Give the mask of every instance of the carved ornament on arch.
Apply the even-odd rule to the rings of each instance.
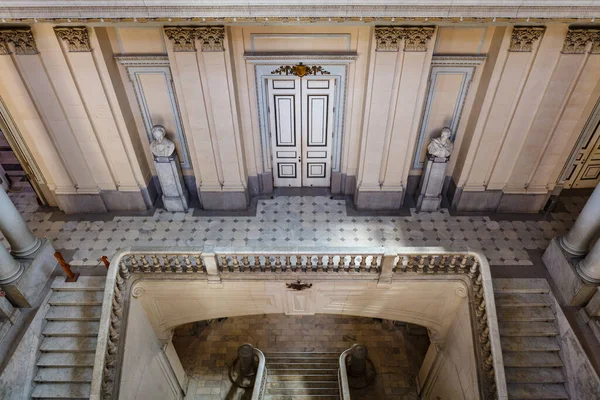
[[[86,26],[62,27],[58,26],[54,28],[56,36],[66,42],[69,50],[69,52],[90,52],[91,50],[88,32]]]
[[[195,52],[196,48],[195,43],[196,39],[200,42],[201,50],[205,52],[220,52],[224,51],[224,41],[225,35],[223,26],[173,26],[164,28],[165,35],[174,43],[174,52]]]
[[[531,52],[533,49],[533,45],[536,41],[540,39],[544,33],[546,28],[541,26],[515,26],[512,31],[510,44],[509,51],[514,52]]]
[[[389,52],[397,52],[400,48],[400,42],[404,39],[404,51],[419,52],[427,51],[427,44],[432,37],[435,30],[434,26],[413,26],[409,27],[397,26],[380,26],[375,28],[376,51]]]
[[[38,54],[38,52],[32,32],[30,27],[17,27],[13,28],[4,28],[0,29],[0,55],[4,54],[5,55],[10,54],[8,43],[11,43],[15,46],[15,55],[33,55]]]
[[[593,54],[600,54],[600,29],[573,28],[569,28],[566,35],[563,47],[562,52],[566,54],[584,54],[588,43],[592,43],[590,53]]]

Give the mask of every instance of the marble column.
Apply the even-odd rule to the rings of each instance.
[[[3,187],[0,186],[0,230],[8,241],[10,245],[12,253],[15,257],[20,257],[24,258],[32,255],[39,249],[42,243],[29,229]]]
[[[12,282],[19,278],[22,274],[24,269],[22,265],[14,259],[6,248],[0,242],[0,285],[3,284]]]
[[[588,251],[589,245],[595,236],[600,230],[600,185],[597,185],[594,191],[579,215],[570,231],[564,236],[559,239],[560,246],[567,252],[575,256],[584,256]]]
[[[581,277],[590,282],[596,283],[600,283],[600,240],[598,240],[584,259],[579,262],[577,266],[577,270]]]

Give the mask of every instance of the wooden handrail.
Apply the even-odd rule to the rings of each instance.
[[[71,266],[66,262],[61,253],[57,251],[54,254],[55,257],[67,276],[67,277],[64,282],[76,282],[80,274],[78,273],[73,273],[71,270]]]
[[[107,269],[109,269],[110,265],[110,263],[107,257],[108,256],[103,256],[102,255],[101,260],[104,264]]]

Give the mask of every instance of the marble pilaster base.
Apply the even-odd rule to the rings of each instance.
[[[355,205],[358,210],[396,210],[402,207],[404,196],[403,190],[391,191],[362,191],[359,189],[355,196]]]
[[[155,157],[155,165],[162,193],[163,206],[167,211],[176,212],[184,212],[188,210],[190,202],[188,192],[183,179],[179,161],[177,155],[169,157]]]
[[[576,263],[581,259],[572,257],[564,252],[556,239],[552,239],[542,258],[543,262],[550,273],[564,300],[570,306],[585,306],[596,292],[597,285],[586,282],[579,275],[576,270]]]
[[[200,198],[203,210],[228,211],[233,211],[246,210],[249,203],[249,194],[245,191],[206,191],[200,190]]]
[[[17,259],[25,268],[24,272],[16,281],[2,285],[2,289],[6,292],[6,297],[15,307],[24,308],[30,308],[35,302],[51,275],[57,265],[57,261],[54,257],[55,250],[51,243],[46,240],[42,240],[42,245],[31,258],[21,258]]]

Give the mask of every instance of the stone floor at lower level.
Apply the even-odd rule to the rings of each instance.
[[[483,251],[491,265],[533,265],[528,251],[544,251],[551,238],[565,234],[573,223],[587,197],[561,197],[557,212],[542,218],[538,215],[516,215],[500,221],[493,215],[452,216],[445,208],[437,212],[417,213],[412,209],[410,216],[348,216],[345,201],[323,196],[282,196],[258,201],[256,216],[233,216],[227,217],[195,216],[193,208],[186,213],[173,213],[158,209],[148,216],[113,216],[108,215],[66,216],[60,212],[40,210],[32,192],[10,193],[11,198],[36,236],[52,240],[56,249],[68,253],[67,261],[74,265],[97,266],[102,256],[112,257],[118,249],[133,246],[155,247],[220,246],[243,248],[248,246],[281,245],[394,247],[399,246],[443,246],[447,248],[466,246]]]
[[[374,383],[369,387],[353,394],[353,399],[417,400],[415,378],[429,344],[425,329],[409,329],[405,326],[394,325],[391,321],[368,318],[332,315],[292,316],[273,314],[229,318],[223,321],[213,320],[209,325],[204,322],[184,325],[176,329],[173,342],[186,372],[192,380],[186,399],[191,400],[219,400],[236,398],[228,374],[229,368],[235,359],[237,349],[241,344],[250,343],[264,352],[342,352],[356,343],[365,344],[377,372]]]

